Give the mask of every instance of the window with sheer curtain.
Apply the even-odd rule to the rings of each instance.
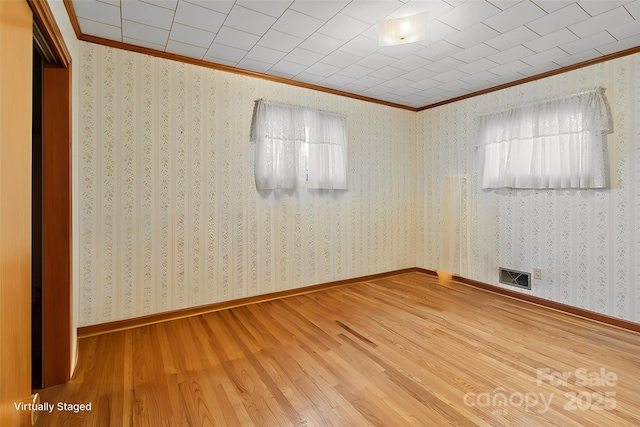
[[[613,131],[610,111],[603,88],[588,92],[486,115],[480,118],[479,139],[482,154],[480,168],[481,187],[486,189],[495,188],[605,188],[607,184],[607,135]]]
[[[347,150],[346,117],[339,114],[293,106],[264,100],[257,100],[254,107],[251,131],[251,141],[255,143],[255,181],[258,190],[291,189],[300,187],[314,189],[347,189]]]

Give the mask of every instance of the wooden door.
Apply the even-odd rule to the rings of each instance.
[[[29,425],[30,411],[17,411],[15,405],[28,399],[31,394],[30,372],[31,366],[31,211],[31,151],[32,55],[32,13],[26,1],[22,0],[0,1],[0,425],[5,426]]]

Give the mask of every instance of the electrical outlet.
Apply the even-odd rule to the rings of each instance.
[[[542,273],[540,268],[534,268],[533,271],[533,278],[537,280],[541,280]]]

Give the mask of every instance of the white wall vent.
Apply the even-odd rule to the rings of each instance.
[[[522,289],[531,289],[531,274],[529,273],[500,267],[499,276],[499,282],[504,284],[513,286]]]

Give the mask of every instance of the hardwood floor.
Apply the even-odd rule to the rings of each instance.
[[[523,425],[640,426],[640,335],[456,283],[438,283],[437,278],[420,273],[406,274],[202,315],[80,340],[78,369],[70,383],[42,390],[42,402],[91,403],[91,411],[40,413],[38,426],[424,426]]]

